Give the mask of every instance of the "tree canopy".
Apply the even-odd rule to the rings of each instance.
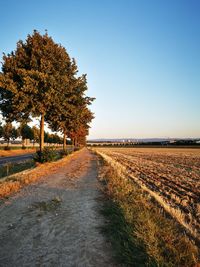
[[[7,122],[2,128],[2,136],[7,143],[7,144],[9,147],[10,139],[14,139],[13,140],[17,138],[18,136],[18,132],[16,128],[14,127],[13,126],[11,122]]]
[[[20,128],[19,126],[19,131],[20,135],[22,138],[23,145],[24,147],[24,143],[25,139],[28,139],[33,140],[34,139],[34,135],[33,131],[31,127],[25,123],[21,123]]]
[[[20,40],[17,44],[16,50],[7,55],[3,56],[2,72],[0,74],[0,107],[3,117],[8,121],[26,121],[33,117],[40,117],[40,148],[42,151],[44,144],[44,121],[48,122],[52,130],[61,131],[66,137],[66,133],[70,131],[71,124],[74,130],[78,126],[73,124],[79,123],[80,114],[87,109],[89,115],[89,109],[86,107],[95,99],[85,96],[85,92],[87,88],[86,74],[77,78],[78,69],[75,60],[70,58],[65,48],[59,44],[56,44],[50,36],[46,33],[42,36],[36,29],[32,35],[28,35],[25,41]],[[88,123],[92,120],[93,116],[91,114],[90,119],[86,124],[81,126],[88,128]]]

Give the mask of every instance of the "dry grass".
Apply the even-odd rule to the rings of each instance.
[[[4,165],[0,165],[0,179],[6,176],[9,176],[15,173],[21,172],[27,169],[29,169],[35,167],[35,162],[32,160],[25,160],[21,162],[13,162],[5,163]]]
[[[125,257],[120,261],[126,266],[192,266],[198,266],[199,256],[199,252],[194,242],[189,239],[175,221],[164,212],[159,206],[155,204],[155,201],[147,191],[142,188],[138,182],[129,178],[129,174],[127,174],[127,168],[106,154],[101,151],[101,155],[108,164],[101,170],[100,178],[106,186],[106,193],[115,205],[117,205],[122,212],[125,219],[126,226],[119,228],[121,229],[128,228],[129,239],[131,239],[131,243],[124,242],[124,245],[120,246],[122,255],[125,250]],[[111,236],[113,235],[117,236],[118,229],[113,225],[114,229],[108,238],[112,240]],[[107,218],[113,220],[116,215],[115,213],[113,218],[110,214]],[[137,265],[137,254],[140,258]],[[118,236],[122,236],[125,232],[121,232]],[[142,256],[143,263],[139,262]],[[110,213],[112,214],[112,209],[110,209]],[[131,255],[136,252],[136,255]],[[137,252],[139,249],[140,253]],[[130,253],[132,249],[132,254]]]
[[[36,149],[24,149],[26,150],[22,149],[17,149],[13,150],[0,150],[0,157],[14,156],[26,154],[33,153],[37,152],[36,151]]]
[[[48,174],[54,173],[61,167],[65,165],[67,162],[71,160],[78,155],[79,151],[77,151],[62,159],[55,162],[48,163],[42,164],[37,164],[37,167],[33,169],[24,171],[17,174],[15,174],[5,178],[0,179],[0,199],[3,198],[7,197],[12,194],[18,191],[23,187],[31,183],[33,183],[45,176],[50,175]]]
[[[159,204],[169,213],[185,228],[187,232],[200,241],[200,180],[200,149],[151,149],[122,149],[116,148],[118,149],[99,149],[98,151],[104,155],[109,160],[119,168],[120,168],[144,190],[154,197]]]

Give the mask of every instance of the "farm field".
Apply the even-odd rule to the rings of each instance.
[[[153,196],[162,208],[169,213],[185,228],[188,233],[198,240],[200,240],[200,149],[176,149],[154,148],[98,148],[97,152],[101,154],[104,158],[116,167],[120,169],[128,175],[135,182],[152,196]]]
[[[10,150],[0,150],[0,157],[6,157],[15,156],[27,154],[31,153],[35,153],[36,149],[35,148],[33,149],[29,148],[31,149],[25,149],[27,150],[22,149],[18,148],[20,149]]]

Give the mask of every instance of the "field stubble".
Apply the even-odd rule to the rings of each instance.
[[[124,172],[128,173],[128,176],[136,182],[139,186],[150,194],[161,206],[168,213],[173,217],[185,228],[186,232],[200,242],[200,149],[157,149],[147,148],[143,149],[125,148],[102,148],[97,151],[109,160],[113,164],[114,164]]]

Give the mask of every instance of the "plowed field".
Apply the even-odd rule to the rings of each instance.
[[[151,195],[155,198],[164,209],[179,221],[179,222],[191,235],[200,240],[200,149],[176,149],[154,148],[99,148],[98,151],[105,156],[110,158],[110,161],[126,172],[126,174]]]

